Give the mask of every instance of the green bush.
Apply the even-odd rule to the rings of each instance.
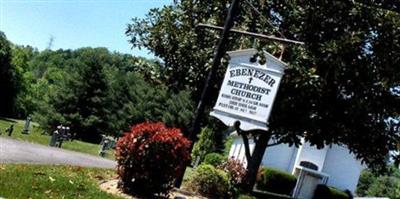
[[[368,190],[375,181],[376,181],[377,177],[376,175],[375,175],[370,171],[366,169],[362,171],[359,179],[356,191],[356,194],[359,196],[367,196],[367,192]]]
[[[217,169],[213,166],[208,164],[202,164],[194,171],[190,178],[185,186],[187,188],[191,191],[201,194],[203,196],[211,198],[224,198],[228,197],[229,193],[229,183],[228,174],[221,170]]]
[[[370,186],[366,192],[366,195],[362,195],[364,196],[385,197],[392,199],[400,199],[400,179],[393,176],[380,176],[376,178],[376,179]]]
[[[266,191],[279,194],[290,195],[295,186],[297,181],[296,177],[292,175],[289,173],[269,168],[263,168],[261,171],[259,176],[257,180],[256,188],[259,190]]]
[[[318,185],[314,193],[314,195],[313,199],[351,199],[351,197],[343,191],[339,190],[335,188],[320,184],[321,185]]]
[[[254,199],[256,198],[252,196],[247,194],[242,194],[238,196],[237,199]]]
[[[214,167],[218,167],[220,165],[225,161],[225,157],[223,155],[216,153],[210,153],[206,155],[204,159],[204,163],[207,164],[213,165]]]
[[[369,170],[362,171],[357,187],[356,194],[359,196],[367,196],[382,197],[386,197],[392,199],[400,199],[400,170],[394,166],[389,166],[387,172],[383,175],[378,175]]]
[[[285,195],[273,193],[260,191],[255,191],[251,194],[257,199],[293,199],[292,197]]]
[[[234,137],[232,136],[228,136],[224,141],[224,156],[228,157],[229,155],[230,150],[234,141]]]
[[[294,198],[285,195],[277,194],[266,192],[259,191],[255,191],[250,194],[240,194],[238,197],[238,199],[292,199]]]
[[[198,136],[199,140],[198,141],[194,143],[192,152],[191,157],[192,155],[192,160],[196,160],[197,157],[201,158],[200,159],[200,161],[204,161],[206,154],[208,154],[213,152],[216,150],[216,146],[214,140],[215,134],[213,131],[213,129],[206,127],[207,128],[203,128],[201,132]]]

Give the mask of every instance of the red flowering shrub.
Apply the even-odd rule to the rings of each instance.
[[[116,157],[118,165],[117,170],[120,181],[119,186],[126,192],[141,196],[152,197],[154,195],[167,196],[173,185],[174,180],[180,172],[177,172],[182,168],[183,164],[190,160],[190,154],[189,149],[190,145],[190,141],[183,136],[178,128],[168,128],[162,123],[142,123],[132,127],[130,132],[126,133],[117,143],[116,150]]]

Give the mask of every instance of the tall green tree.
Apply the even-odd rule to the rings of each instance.
[[[20,46],[14,45],[12,48],[12,65],[15,70],[16,88],[17,92],[16,95],[15,112],[15,116],[19,118],[23,118],[30,114],[33,114],[35,107],[34,96],[33,98],[34,92],[32,88],[35,82],[32,72],[31,64],[30,63],[33,59],[38,53],[37,50],[29,46]]]
[[[12,55],[11,54],[11,44],[7,39],[4,33],[0,31],[0,95],[1,93],[0,102],[0,116],[12,116],[14,109],[15,100],[16,94],[16,88],[15,73],[14,69],[11,64]]]
[[[70,63],[69,70],[61,72],[65,75],[60,81],[55,83],[58,88],[52,93],[50,93],[49,103],[56,113],[54,114],[61,114],[63,118],[60,122],[70,125],[72,130],[78,139],[95,142],[101,139],[100,134],[105,134],[108,128],[106,118],[109,113],[107,97],[108,93],[108,86],[106,76],[103,69],[110,64],[110,55],[106,49],[101,49],[83,48],[73,52],[74,59]],[[52,126],[56,125],[54,120],[54,122]]]
[[[362,197],[368,197],[366,196],[375,197],[386,197],[396,199],[400,199],[400,172],[398,168],[394,166],[390,166],[388,172],[383,175],[378,175],[373,173],[369,170],[364,170],[361,174],[359,182],[357,186],[356,195]]]
[[[256,173],[266,149],[274,140],[275,144],[284,143],[299,145],[302,137],[318,147],[333,143],[347,145],[351,152],[372,168],[379,169],[384,168],[385,158],[389,151],[395,149],[399,138],[399,132],[387,127],[385,120],[390,117],[396,117],[400,111],[400,98],[391,91],[400,85],[400,17],[398,4],[369,1],[294,1],[272,0],[248,1],[242,0],[241,11],[236,19],[235,28],[259,33],[272,34],[276,36],[299,40],[305,42],[305,46],[287,46],[282,59],[291,66],[285,72],[269,121],[269,132],[244,132],[245,137],[256,134],[256,144],[252,155],[248,157],[247,173],[243,187],[249,191],[254,184]],[[131,39],[133,46],[145,47],[164,60],[167,68],[171,68],[169,74],[170,86],[177,89],[188,86],[196,92],[201,91],[216,39],[216,35],[213,31],[195,29],[197,23],[209,23],[221,26],[226,14],[229,1],[200,1],[182,0],[171,6],[150,10],[147,16],[142,19],[135,18],[128,27],[127,34]],[[255,47],[266,50],[273,54],[279,53],[277,45],[271,42],[259,41],[233,34],[228,49]],[[213,84],[215,93],[223,76],[220,72]],[[210,106],[217,96],[207,98]],[[221,72],[226,67],[222,65]]]
[[[199,96],[210,65],[210,61],[213,51],[213,47],[217,40],[217,35],[203,30],[196,31],[195,26],[197,23],[206,22],[222,24],[226,15],[226,5],[227,1],[204,1],[201,3],[193,3],[190,1],[182,1],[179,5],[167,6],[162,9],[151,9],[146,19],[134,18],[131,24],[129,24],[126,32],[133,46],[141,48],[145,47],[152,51],[154,54],[163,60],[165,71],[164,76],[166,84],[171,90],[180,90],[190,88],[193,92],[195,100]],[[219,73],[222,74],[222,69]]]
[[[34,117],[42,126],[50,131],[60,124],[71,126],[71,132],[75,134],[77,138],[87,141],[96,142],[101,138],[100,134],[107,132],[108,128],[108,124],[106,118],[108,114],[107,104],[108,86],[104,70],[109,65],[111,58],[110,52],[103,48],[84,48],[73,51],[69,50],[56,50],[58,51],[45,50],[38,55],[30,62],[32,70],[31,73],[34,78],[34,82],[30,88],[35,92],[31,92],[36,110]]]
[[[146,121],[162,121],[168,125],[185,129],[187,127],[193,111],[193,105],[188,91],[172,92],[166,89],[160,76],[161,68],[157,62],[131,56],[117,53],[110,53],[106,48],[84,48],[76,50],[59,50],[55,51],[47,50],[41,52],[36,55],[28,62],[29,68],[25,74],[29,74],[25,79],[29,84],[24,96],[32,101],[22,101],[22,107],[33,107],[34,119],[50,132],[59,124],[69,125],[76,138],[94,142],[99,141],[101,133],[118,136],[123,132],[128,130],[133,124]]]
[[[128,72],[117,70],[111,70],[108,74],[113,79],[109,81],[110,85],[110,96],[112,114],[109,115],[113,117],[108,120],[113,121],[112,125],[112,129],[118,129],[122,131],[128,130],[132,124],[140,123],[146,121],[161,121],[170,126],[178,127],[184,130],[188,128],[194,107],[190,97],[190,93],[186,91],[181,91],[178,93],[169,92],[163,85],[155,85],[145,81],[141,74],[134,72]]]

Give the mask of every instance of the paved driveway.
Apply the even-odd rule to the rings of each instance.
[[[53,164],[70,165],[88,167],[115,168],[117,162],[106,159],[98,157],[77,152],[70,151],[58,148],[45,146],[16,140],[12,139],[4,138],[0,137],[0,164],[5,163],[19,163],[42,164]]]

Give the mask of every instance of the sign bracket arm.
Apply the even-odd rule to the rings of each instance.
[[[251,159],[250,147],[249,146],[248,134],[247,132],[242,130],[241,128],[240,130],[240,122],[238,121],[236,121],[234,127],[235,125],[235,128],[239,136],[240,135],[242,137],[245,150],[245,154],[247,162],[249,162]]]
[[[251,160],[252,156],[250,150],[249,144],[249,140],[248,135],[253,135],[254,143],[258,143],[258,139],[256,135],[259,134],[268,132],[269,131],[261,130],[252,130],[246,131],[241,129],[240,126],[240,121],[236,121],[234,124],[234,127],[237,133],[242,137],[245,150],[245,154],[247,162],[248,162]]]

